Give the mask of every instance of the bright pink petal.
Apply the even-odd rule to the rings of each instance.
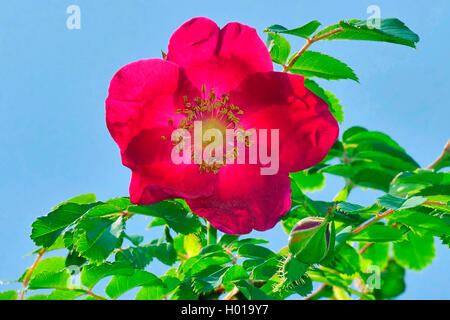
[[[290,190],[290,181],[287,173],[281,173],[274,175],[261,175],[259,166],[253,165],[227,165],[219,170],[215,193],[211,197],[195,200],[188,200],[187,202],[193,212],[200,216],[204,217],[216,228],[223,232],[230,234],[246,234],[250,232],[254,229],[261,231],[267,230],[273,227],[289,209],[291,204]]]
[[[190,80],[200,89],[204,84],[208,90],[214,89],[217,94],[229,93],[231,89],[236,88],[244,78],[253,73],[273,70],[273,65],[269,52],[257,33],[255,29],[239,23],[229,23],[221,31],[214,21],[201,17],[192,19],[181,26],[172,36],[169,43],[168,60],[176,63],[185,69]]]
[[[172,132],[182,117],[175,113],[175,109],[181,108],[184,94],[190,97],[198,96],[198,91],[194,89],[177,65],[160,59],[149,59],[132,63],[124,67],[116,73],[110,84],[109,95],[106,101],[106,118],[109,131],[121,149],[122,162],[133,171],[130,189],[131,202],[145,204],[157,202],[165,199],[178,197],[189,198],[205,197],[212,193],[215,178],[213,174],[200,174],[196,165],[175,165],[171,158],[171,152],[174,147],[171,141]],[[173,120],[173,125],[168,121]]]
[[[230,101],[244,110],[240,124],[247,129],[253,128],[258,129],[279,129],[279,153],[280,169],[289,172],[296,172],[313,166],[322,161],[338,137],[339,129],[337,122],[331,113],[327,104],[304,86],[304,77],[297,75],[277,72],[256,73],[248,77],[237,90],[233,91],[230,96]],[[268,151],[273,150],[268,138]],[[259,148],[265,141],[258,141]]]
[[[158,162],[133,171],[130,187],[130,199],[132,203],[143,204],[145,205],[155,203],[163,200],[176,198],[193,199],[207,197],[212,194],[216,177],[213,173],[199,173],[198,166],[181,164],[177,165],[167,162]]]
[[[206,197],[212,194],[216,177],[213,173],[199,172],[198,165],[190,164],[175,164],[171,158],[171,153],[174,146],[170,140],[171,128],[166,128],[156,127],[151,129],[141,131],[137,136],[132,139],[127,148],[122,154],[122,161],[127,167],[131,168],[133,173],[130,188],[130,198],[133,203],[148,204],[154,203],[166,199],[176,198],[195,199],[201,197]],[[160,137],[169,137],[167,140]]]
[[[106,120],[108,128],[112,136],[122,151],[126,148],[131,139],[144,129],[148,129],[156,126],[167,127],[170,118],[176,126],[183,117],[174,111],[182,105],[183,96],[195,97],[199,95],[198,91],[194,89],[177,65],[160,59],[149,59],[130,63],[119,70],[114,76],[110,84],[108,97],[106,101]]]

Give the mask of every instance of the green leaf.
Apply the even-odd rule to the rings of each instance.
[[[86,293],[81,290],[63,290],[57,289],[53,291],[47,296],[47,300],[73,300],[82,296],[86,294]]]
[[[401,230],[383,225],[373,225],[351,237],[351,241],[364,242],[394,242],[399,241],[403,239],[403,233]]]
[[[308,270],[308,275],[309,275],[312,281],[314,281],[321,282],[330,286],[337,286],[342,288],[346,288],[351,284],[352,280],[348,280],[348,276],[345,280],[340,274],[338,274],[328,271],[319,269]]]
[[[0,301],[3,300],[17,300],[17,291],[11,290],[10,291],[2,292],[0,292]]]
[[[66,270],[56,272],[43,272],[38,274],[30,281],[29,285],[29,289],[31,290],[44,289],[48,289],[53,288],[58,289],[71,288],[70,277],[70,273]]]
[[[450,224],[443,219],[413,210],[406,210],[401,212],[397,212],[388,217],[392,220],[403,224],[412,228],[417,231],[427,233],[431,235],[438,236],[450,236]]]
[[[287,280],[291,282],[293,282],[297,281],[302,278],[302,277],[308,269],[308,265],[301,262],[291,257],[285,262],[284,266],[283,271]]]
[[[124,233],[124,237],[127,239],[136,246],[140,245],[143,242],[144,238],[142,235],[128,235]]]
[[[371,188],[386,191],[387,193],[390,182],[397,172],[392,172],[373,162],[359,162],[352,162],[351,165],[345,164],[340,164],[334,165],[324,168],[321,172],[328,173],[350,179],[353,184],[363,187]]]
[[[432,236],[420,236],[411,232],[409,232],[407,236],[408,240],[402,242],[396,243],[393,246],[394,257],[397,263],[402,266],[410,269],[417,270],[421,270],[431,263],[435,255],[434,240]]]
[[[278,271],[279,267],[279,262],[277,258],[272,258],[265,261],[266,260],[246,260],[244,263],[251,261],[254,261],[255,266],[254,267],[252,271],[252,276],[253,280],[259,280],[266,281],[273,277],[274,274]]]
[[[192,285],[194,292],[198,293],[206,293],[210,292],[219,287],[221,283],[221,279],[224,274],[228,269],[228,267],[212,266],[195,275],[192,280]]]
[[[280,35],[275,33],[269,32],[267,40],[267,46],[271,56],[273,62],[281,65],[285,65],[290,53],[291,49],[290,43],[286,39]]]
[[[325,265],[341,273],[348,275],[352,275],[360,271],[360,256],[356,250],[351,246],[346,243],[337,248],[333,257],[330,262]]]
[[[181,283],[177,278],[171,275],[171,270],[174,271],[174,269],[170,269],[166,274],[160,278],[164,285],[164,286],[157,285],[149,286],[143,286],[136,296],[135,300],[161,300],[175,290]]]
[[[332,114],[339,123],[342,123],[344,120],[344,114],[343,107],[340,102],[334,94],[327,90],[324,90],[325,99],[323,98],[322,98],[328,105]],[[307,80],[311,80],[309,79],[305,79],[305,81]]]
[[[446,195],[450,194],[450,173],[438,173],[427,171],[420,171],[416,172],[404,172],[398,175],[392,182],[389,189],[389,193],[394,195],[401,196],[408,194],[409,195],[420,195],[424,196],[435,195]]]
[[[357,160],[373,161],[378,163],[385,167],[390,168],[398,172],[402,171],[415,170],[418,166],[409,156],[394,149],[388,146],[384,146],[383,152],[374,151],[368,150],[362,150],[363,148],[368,149],[367,145],[374,149],[375,149],[376,144],[369,144],[365,144],[359,145],[356,151],[352,156],[352,159]],[[377,149],[383,149],[382,145],[378,144],[379,148]],[[390,152],[396,155],[391,155],[386,152]]]
[[[364,207],[359,205],[346,202],[341,202],[337,204],[336,209],[337,210],[347,214],[356,214],[373,213],[377,213],[381,211],[381,207],[380,207],[376,204],[372,205],[368,207]]]
[[[315,20],[306,24],[301,27],[293,29],[288,29],[280,25],[273,25],[264,30],[266,32],[282,33],[287,34],[298,36],[303,38],[307,38],[311,35],[320,27],[321,23],[316,20]]]
[[[301,296],[304,297],[312,293],[313,289],[312,280],[308,277],[302,277],[301,281],[295,286],[293,288],[294,291]]]
[[[37,246],[50,247],[67,227],[71,225],[91,208],[95,205],[93,204],[78,204],[69,202],[59,206],[45,216],[39,217],[32,225],[32,231],[31,238]]]
[[[74,203],[82,205],[83,204],[88,204],[96,202],[96,195],[91,193],[87,194],[85,194],[74,197],[58,205],[59,206],[61,206],[63,204],[70,203]]]
[[[128,208],[128,211],[132,213],[147,215],[164,219],[170,228],[179,233],[184,234],[199,233],[201,230],[201,223],[197,216],[188,210],[188,209],[184,203],[174,200],[168,200],[146,206],[132,206]]]
[[[242,294],[249,300],[273,300],[273,298],[265,293],[260,289],[251,284],[250,281],[241,280],[236,283],[236,285],[239,289]]]
[[[190,257],[198,255],[201,250],[202,246],[200,242],[196,236],[192,234],[184,236],[184,241],[183,246],[186,253],[188,257]]]
[[[276,257],[276,254],[270,250],[264,247],[257,245],[250,244],[246,244],[239,248],[238,253],[239,256],[244,257],[256,259],[262,259],[266,260],[273,257]]]
[[[137,270],[131,275],[118,275],[114,276],[108,284],[105,289],[105,293],[112,299],[116,299],[126,292],[136,287],[147,286],[159,286],[164,287],[163,282],[157,277],[153,274],[149,272]]]
[[[378,299],[389,299],[394,298],[404,292],[406,286],[404,281],[405,271],[404,269],[392,260],[391,260],[388,265],[385,271],[381,272],[381,280],[380,289],[374,290],[375,297]]]
[[[229,246],[235,242],[239,237],[240,236],[236,235],[223,234],[220,239],[219,238],[218,244],[222,246]]]
[[[222,279],[222,283],[226,284],[227,283],[242,280],[247,280],[249,277],[248,273],[245,270],[242,266],[238,265],[234,265],[228,269],[223,275]]]
[[[349,179],[354,185],[376,189],[388,192],[391,182],[399,172],[416,169],[418,165],[394,140],[387,135],[380,132],[370,131],[360,127],[354,127],[345,131],[343,135],[343,145],[345,152],[345,158],[341,156],[341,162],[344,158],[346,163],[329,166],[319,169],[319,171],[336,175]]]
[[[316,77],[328,80],[351,79],[358,82],[359,81],[353,70],[344,63],[335,58],[318,52],[310,51],[305,51],[293,65],[290,72],[303,75],[306,77]]]
[[[170,299],[173,300],[198,300],[199,296],[195,293],[189,283],[182,283],[175,291],[171,297]]]
[[[131,247],[118,252],[117,252],[115,256],[116,261],[124,261],[129,263],[136,269],[143,269],[152,261],[154,256],[153,251],[151,247]]]
[[[450,213],[450,202],[449,202],[445,204],[437,203],[424,203],[425,208],[426,207],[435,209],[439,211]]]
[[[367,21],[353,20],[345,21],[341,21],[338,25],[334,25],[326,28],[320,32],[316,34],[316,37],[341,27],[344,31],[327,36],[325,39],[330,40],[338,39],[347,40],[359,40],[378,41],[399,44],[415,48],[415,44],[419,41],[419,36],[413,32],[400,20],[393,18],[389,18],[385,19],[380,19],[380,29],[372,28],[372,29],[367,26]]]
[[[30,280],[32,279],[38,274],[45,272],[58,272],[66,268],[65,261],[66,260],[62,257],[51,257],[49,258],[43,259],[39,261],[34,270],[30,278]],[[30,269],[28,268],[22,275],[19,279],[18,281],[23,281],[28,273]]]
[[[25,299],[26,300],[37,300],[41,301],[44,300],[48,300],[48,295],[42,294],[38,294],[36,295],[30,296]]]
[[[269,241],[262,239],[248,238],[244,238],[246,239],[237,240],[230,244],[230,249],[233,251],[237,249],[238,249],[244,245],[249,244],[254,244],[252,245],[260,244],[269,243]]]
[[[173,265],[176,261],[177,257],[177,252],[175,251],[173,243],[169,242],[161,242],[157,240],[152,240],[148,245],[144,245],[144,247],[146,246],[147,247],[151,250],[151,254],[161,262],[169,266]]]
[[[68,267],[80,267],[84,264],[86,263],[87,259],[83,257],[75,250],[71,249],[69,251],[65,260],[65,266]]]
[[[370,245],[370,246],[362,255],[363,258],[370,261],[370,264],[374,265],[379,266],[381,270],[385,270],[383,269],[388,265],[389,259],[389,250],[390,244],[388,243],[374,243]],[[364,247],[367,244],[363,243],[360,243],[360,249]]]
[[[344,141],[344,144],[349,145],[353,144],[356,145],[367,143],[387,145],[402,152],[406,151],[396,142],[390,137],[386,134],[376,131],[368,131],[364,128],[356,127],[356,129],[352,128],[348,129],[349,133]]]
[[[162,300],[166,293],[166,288],[162,286],[143,286],[137,294],[135,298],[135,300]]]
[[[81,219],[74,230],[74,247],[82,256],[87,258],[94,262],[102,262],[111,254],[114,249],[120,247],[123,239],[123,232],[125,228],[125,223],[122,216],[120,216],[116,219],[93,215],[87,215]]]
[[[357,134],[363,132],[367,132],[369,131],[365,128],[357,126],[354,126],[344,131],[342,138],[344,143],[348,142],[348,139]]]
[[[211,267],[216,266],[221,266],[231,262],[230,256],[225,251],[221,246],[217,245],[210,245],[205,247],[200,251],[199,255],[192,257],[180,265],[178,273],[182,275],[186,278],[196,275]]]
[[[396,211],[401,210],[417,207],[422,205],[427,199],[423,197],[419,196],[415,196],[407,199],[405,199],[388,194],[386,194],[376,199],[377,203],[384,207],[384,208],[396,210]]]
[[[300,187],[302,191],[311,191],[318,190],[322,189],[325,185],[325,177],[322,173],[318,173],[308,174],[308,172],[304,171],[294,173],[290,173],[290,178],[294,180],[296,184],[298,184]]]
[[[355,171],[350,165],[344,164],[335,164],[337,165],[332,165],[324,168],[320,170],[320,172],[327,173],[346,178],[352,178],[355,173]]]
[[[80,279],[82,284],[88,288],[91,289],[102,279],[109,276],[118,275],[132,275],[135,271],[129,263],[123,262],[105,262],[100,265],[90,265],[84,266],[81,272]]]

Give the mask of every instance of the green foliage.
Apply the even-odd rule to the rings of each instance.
[[[140,270],[136,270],[132,275],[115,275],[108,284],[105,290],[106,294],[112,299],[116,299],[129,290],[138,287],[146,286],[147,287],[156,287],[154,286],[162,287],[164,286],[163,282],[157,277],[153,274],[149,272]]]
[[[293,73],[304,75],[306,77],[316,77],[328,80],[350,79],[358,82],[358,79],[351,68],[344,63],[335,58],[318,52],[310,51],[306,51],[293,65],[290,71]]]
[[[148,206],[128,206],[128,212],[135,214],[139,214],[151,216],[165,220],[166,224],[176,232],[183,234],[197,233],[200,232],[201,224],[197,216],[192,213],[183,201],[171,200],[167,200]]]
[[[64,229],[72,224],[92,207],[92,204],[80,204],[73,202],[68,202],[58,206],[47,215],[39,218],[33,224],[31,238],[37,246],[50,247],[64,230]]]
[[[317,83],[310,79],[305,79],[304,83],[306,87],[322,99],[329,105],[330,111],[339,123],[343,123],[344,117],[343,108],[339,101],[334,94],[329,91],[322,89]]]
[[[10,291],[0,292],[0,300],[17,300],[18,296],[16,291],[12,290]]]
[[[394,257],[397,263],[402,266],[414,270],[420,270],[424,268],[431,263],[435,256],[434,240],[432,236],[420,236],[416,234],[409,232],[406,240],[402,242],[396,243],[393,246]]]
[[[338,24],[325,28],[315,36],[320,36],[342,27],[343,31],[338,33],[333,34],[326,37],[327,40],[341,39],[344,40],[362,40],[387,42],[409,46],[415,48],[415,44],[419,41],[418,35],[413,32],[400,20],[393,18],[386,19],[380,19],[380,29],[367,27],[367,21],[354,20],[342,21]]]
[[[391,181],[400,173],[418,168],[418,164],[391,138],[387,135],[381,132],[371,131],[358,127],[353,127],[344,132],[342,141],[343,149],[342,156],[338,157],[341,163],[323,166],[318,172],[327,173],[343,177],[352,185],[381,190],[387,192],[389,191]]]
[[[394,298],[398,296],[404,292],[406,286],[404,278],[405,274],[405,269],[400,266],[391,260],[381,275],[381,281],[380,288],[374,290],[374,294],[376,298],[381,299],[390,299]]]
[[[267,40],[267,46],[271,55],[272,60],[276,63],[281,65],[285,64],[288,58],[291,51],[291,47],[289,42],[285,38],[280,35],[275,33],[269,32]]]
[[[444,244],[450,244],[450,172],[436,172],[448,167],[450,157],[447,147],[440,160],[428,169],[419,169],[419,165],[390,135],[356,126],[346,130],[320,163],[306,170],[290,174],[292,206],[280,222],[288,235],[300,220],[310,217],[320,217],[327,229],[321,229],[319,242],[307,236],[301,239],[310,244],[311,256],[320,250],[314,243],[322,243],[320,258],[309,263],[294,257],[288,246],[288,236],[282,235],[286,246],[276,253],[267,240],[226,234],[217,237],[216,230],[192,212],[183,200],[168,200],[150,205],[133,205],[127,197],[98,201],[93,193],[72,198],[60,204],[32,223],[31,238],[38,248],[32,253],[36,262],[21,274],[18,280],[23,289],[0,293],[0,300],[15,300],[23,297],[29,300],[119,299],[130,296],[130,290],[135,289],[137,300],[184,299],[284,299],[288,297],[312,299],[390,299],[398,297],[405,289],[405,269],[421,270],[431,263],[435,255],[434,240],[438,236]],[[298,28],[288,29],[280,25],[267,27],[267,45],[273,62],[282,66],[286,72],[303,75],[305,87],[322,99],[338,122],[344,121],[343,107],[336,96],[313,80],[359,80],[353,70],[344,63],[326,54],[309,50],[316,41],[336,39],[382,41],[414,47],[419,40],[418,36],[397,19],[381,19],[380,29],[368,28],[366,21],[350,20],[318,30],[321,24],[314,20]],[[161,237],[148,240],[145,234],[129,234],[126,230],[127,224],[136,214],[153,218],[148,227],[161,229]],[[342,178],[343,189],[332,199],[321,201],[309,194],[325,187],[326,178],[329,174]],[[371,188],[382,194],[369,205],[358,204],[358,199],[347,200],[355,188]],[[156,262],[168,266],[165,274],[159,275],[153,269]],[[291,52],[299,40],[306,43],[296,54]],[[373,279],[380,281],[380,287],[368,286]],[[52,257],[41,257],[51,251]],[[313,292],[313,284],[321,289]],[[374,267],[381,272],[374,274]]]
[[[367,241],[376,242],[395,242],[399,241],[403,239],[403,233],[401,230],[383,225],[372,225],[356,235],[351,237],[351,241],[364,242],[369,242]]]
[[[314,20],[298,28],[292,29],[288,29],[280,25],[273,25],[269,27],[264,31],[266,32],[281,33],[288,34],[298,36],[303,38],[307,38],[310,36],[320,27],[321,23],[316,20]]]

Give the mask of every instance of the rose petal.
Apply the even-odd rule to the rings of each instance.
[[[172,161],[171,156],[172,151],[175,147],[170,140],[171,128],[154,127],[140,132],[137,136],[132,139],[127,148],[122,154],[122,158],[123,164],[132,169],[133,174],[130,186],[130,198],[133,203],[144,204],[148,204],[171,198],[177,198],[194,199],[209,196],[212,194],[216,177],[213,173],[199,172],[198,165],[192,164],[176,164]],[[162,136],[169,137],[162,140]]]
[[[230,94],[230,101],[244,110],[240,124],[247,129],[253,128],[258,129],[279,129],[279,154],[280,170],[291,172],[300,171],[313,166],[322,161],[338,137],[339,129],[337,122],[331,113],[327,104],[304,86],[304,77],[297,75],[277,72],[255,73],[246,78],[237,89]],[[258,147],[266,145],[269,151],[274,150],[270,142],[270,134],[263,142],[258,135]],[[263,143],[267,140],[267,144]]]
[[[229,23],[222,30],[210,19],[201,17],[192,19],[181,26],[172,36],[169,43],[168,60],[176,63],[185,69],[188,77],[199,90],[204,84],[208,91],[213,88],[218,95],[229,93],[231,89],[236,88],[245,77],[255,72],[272,71],[273,66],[269,52],[257,33],[255,29],[239,23]]]
[[[194,97],[199,95],[198,91],[194,89],[178,66],[170,62],[159,59],[149,59],[130,63],[119,70],[114,76],[110,84],[108,97],[106,101],[106,120],[108,128],[112,136],[122,151],[126,148],[131,139],[143,130],[157,126],[168,127],[169,118],[173,120],[175,127],[184,116],[175,113],[176,109],[183,105],[183,96]]]
[[[260,167],[255,165],[228,165],[219,169],[216,187],[214,193],[211,197],[194,200],[188,200],[187,202],[193,212],[200,216],[204,217],[216,228],[223,232],[230,234],[245,234],[250,232],[254,229],[261,231],[267,230],[273,227],[289,209],[291,204],[290,190],[290,180],[287,173],[280,173],[276,175],[261,175]]]

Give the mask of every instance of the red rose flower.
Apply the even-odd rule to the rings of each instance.
[[[262,231],[272,228],[290,208],[291,204],[289,172],[296,172],[313,166],[322,160],[337,139],[339,129],[325,102],[305,88],[303,76],[272,71],[273,66],[269,52],[253,28],[237,23],[229,23],[222,30],[211,20],[204,18],[194,18],[181,26],[172,36],[169,43],[167,59],[149,59],[130,63],[119,70],[112,79],[106,104],[106,120],[109,131],[120,148],[123,164],[132,170],[130,193],[131,202],[138,204],[152,204],[166,199],[183,198],[197,215],[204,217],[216,228],[229,234],[246,234],[254,229]],[[170,157],[173,147],[170,137],[175,128],[191,129],[193,119],[209,120],[221,129],[239,126],[246,129],[279,129],[279,172],[272,175],[261,175],[260,169],[263,164],[226,164],[220,167],[203,167],[199,164],[175,164]],[[203,101],[212,104],[200,109]]]

